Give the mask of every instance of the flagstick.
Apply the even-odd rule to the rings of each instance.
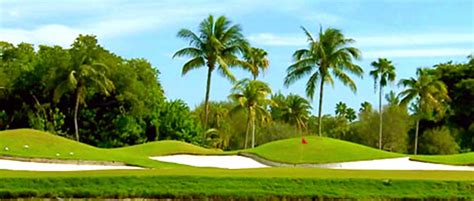
[[[304,147],[305,144],[303,142],[304,136],[302,132],[302,138],[300,144],[301,144],[300,147],[301,145],[300,152],[300,162],[301,164],[303,162],[302,157],[303,159],[304,149],[303,151]]]

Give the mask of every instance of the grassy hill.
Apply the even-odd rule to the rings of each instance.
[[[414,155],[409,158],[420,161],[436,163],[448,164],[459,165],[474,165],[474,152],[469,152],[471,153],[467,153],[448,155]]]
[[[405,156],[401,154],[383,151],[358,144],[330,138],[309,136],[311,137],[306,137],[308,144],[301,144],[301,138],[294,138],[276,141],[265,144],[255,148],[244,151],[245,152],[255,154],[266,159],[279,162],[298,164],[303,163],[328,163],[350,161],[366,160],[387,158],[400,157]]]

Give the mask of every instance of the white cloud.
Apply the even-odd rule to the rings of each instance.
[[[272,46],[302,46],[306,44],[306,40],[303,36],[296,36],[292,35],[286,36],[277,35],[270,33],[261,33],[257,34],[251,35],[247,37],[249,41],[255,44],[261,45]]]
[[[316,14],[309,14],[303,17],[307,20],[311,22],[317,23],[319,24],[337,26],[335,25],[340,25],[344,22],[343,18],[339,17],[339,16],[328,13],[322,12],[313,12]]]
[[[435,34],[427,33],[425,34],[408,34],[390,35],[378,36],[354,37],[357,45],[365,47],[392,46],[404,46],[427,45],[431,45],[454,44],[465,44],[474,43],[474,33],[437,33]]]
[[[408,34],[390,35],[368,36],[351,37],[346,35],[346,37],[352,38],[356,41],[355,45],[358,47],[365,47],[408,46],[431,45],[460,44],[474,44],[474,33],[449,33],[433,34],[427,33],[429,34]],[[271,33],[260,33],[251,35],[248,37],[251,42],[261,45],[276,46],[300,46],[306,44],[306,40],[302,32],[299,34],[283,35],[279,35]]]
[[[357,42],[355,46],[362,49],[364,58],[369,58],[388,57],[392,58],[399,57],[429,57],[452,56],[465,56],[474,53],[474,36],[471,34],[456,33],[450,34],[416,34],[410,35],[406,34],[396,35],[381,36],[353,37]],[[260,33],[258,34],[254,34],[248,37],[251,42],[258,45],[271,46],[295,46],[306,47],[307,43],[303,33],[290,35],[278,35],[270,33]],[[452,46],[460,44],[464,47],[471,45],[471,48],[459,48]]]
[[[55,21],[55,23],[38,23],[21,27],[14,25],[16,27],[0,26],[0,40],[8,41],[12,43],[28,42],[34,44],[60,45],[65,47],[69,45],[79,33],[88,34],[94,34],[101,38],[117,37],[150,30],[163,28],[165,26],[178,24],[187,21],[199,19],[209,14],[209,9],[204,6],[175,5],[177,6],[168,5],[160,1],[161,2],[143,3],[119,3],[107,2],[111,5],[105,5],[102,2],[95,5],[90,1],[90,9],[82,3],[74,2],[72,4],[64,3],[58,5],[59,8],[63,8],[70,13],[66,13],[62,10],[55,12],[54,10],[55,6],[44,6],[49,3],[41,3],[36,2],[31,5],[25,5],[19,8],[17,4],[11,5],[12,11],[16,15],[10,14],[5,16],[2,23],[29,21],[36,19],[27,13],[38,13],[37,19],[51,17],[57,15],[68,15],[75,16],[76,21],[63,20],[59,22],[53,19],[48,21]],[[226,10],[221,4],[216,4],[212,6],[212,11],[219,12]],[[111,11],[106,13],[107,9],[102,8],[105,6],[110,7]],[[90,12],[99,12],[90,16]]]
[[[382,57],[395,58],[399,58],[404,57],[402,58],[415,57],[432,57],[455,56],[466,56],[474,53],[474,49],[458,48],[431,48],[427,49],[386,49],[374,51],[363,51],[363,58],[378,58]]]
[[[0,40],[7,41],[11,43],[16,44],[23,42],[26,42],[35,44],[58,45],[65,47],[69,46],[78,34],[84,32],[78,29],[75,29],[62,25],[53,24],[40,27],[32,30],[16,29],[0,28]]]

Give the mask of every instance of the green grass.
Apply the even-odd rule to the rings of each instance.
[[[420,161],[445,164],[460,165],[474,165],[474,152],[469,152],[471,153],[467,153],[448,155],[414,155],[409,157],[413,159]]]
[[[119,170],[97,171],[65,172],[0,171],[0,198],[35,197],[103,197],[112,198],[145,197],[198,198],[211,197],[224,199],[233,198],[267,198],[271,197],[286,198],[330,197],[339,198],[464,198],[469,199],[474,197],[473,186],[474,172],[442,171],[379,171],[357,170],[341,170],[310,168],[273,168],[233,170],[206,168],[181,167],[141,170]]]
[[[280,198],[313,198],[317,197],[342,198],[415,198],[419,199],[440,198],[460,198],[467,199],[474,198],[471,182],[465,181],[400,180],[348,179],[321,179],[299,178],[279,178],[213,177],[179,176],[122,176],[118,177],[98,176],[90,176],[88,177],[62,177],[35,179],[37,178],[4,178],[0,184],[0,198],[37,197],[55,198],[59,197],[64,198],[76,197],[113,198],[182,198],[186,199],[193,198],[204,199],[208,198],[220,200],[232,198],[245,199]]]
[[[329,163],[351,161],[365,160],[389,158],[400,157],[405,156],[402,154],[388,152],[353,143],[335,139],[323,137],[316,137],[312,136],[310,137],[305,137],[309,144],[301,145],[301,138],[293,138],[271,142],[249,150],[243,151],[245,152],[252,153],[269,160],[278,162],[298,164],[305,163]]]

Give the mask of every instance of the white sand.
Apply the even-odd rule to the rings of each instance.
[[[128,166],[123,166],[89,165],[65,164],[49,163],[27,162],[22,161],[6,160],[0,159],[0,169],[13,170],[36,171],[73,171],[96,170],[101,170],[124,169],[141,169],[143,168]]]
[[[247,157],[239,156],[207,156],[189,155],[181,154],[179,155],[174,155],[154,157],[150,157],[150,159],[166,162],[176,163],[181,164],[199,167],[211,167],[233,169],[260,168],[264,168],[269,166],[267,166]]]
[[[373,170],[431,170],[454,171],[474,171],[474,167],[468,166],[461,166],[437,164],[424,162],[410,161],[408,157],[404,157],[402,158],[398,158],[374,160],[349,162],[337,163],[314,165],[314,167],[337,169]],[[168,156],[150,157],[151,159],[161,161],[181,164],[199,167],[210,167],[234,169],[257,168],[263,168],[267,166],[247,157],[239,156],[210,156],[188,155],[170,155]]]
[[[319,167],[335,169],[346,169],[369,170],[433,170],[456,171],[474,171],[474,167],[470,166],[462,166],[448,165],[429,163],[424,162],[410,161],[408,156],[401,158],[384,159],[376,160],[361,161],[349,162],[337,163],[325,164],[319,165]]]

